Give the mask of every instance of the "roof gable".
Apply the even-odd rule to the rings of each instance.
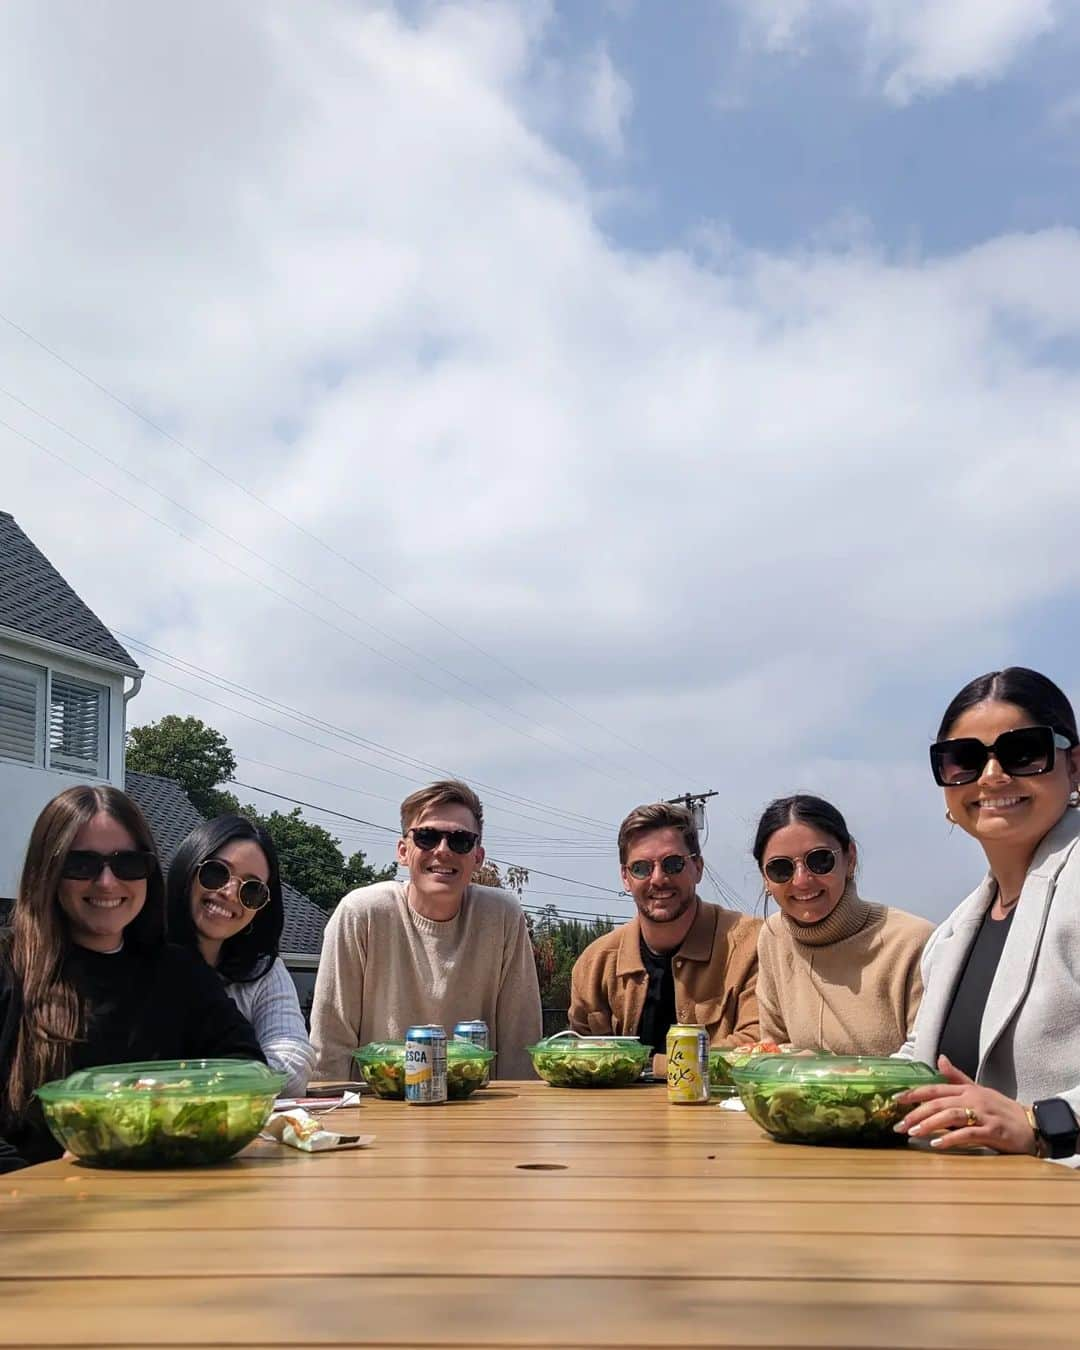
[[[21,633],[138,670],[136,662],[21,529],[9,513],[0,513],[0,624]]]

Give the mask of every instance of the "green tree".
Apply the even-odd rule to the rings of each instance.
[[[166,715],[160,721],[133,728],[127,734],[126,764],[129,769],[171,778],[179,782],[197,809],[208,818],[239,809],[234,794],[219,790],[218,785],[231,778],[236,768],[236,760],[223,735],[193,716]]]
[[[576,960],[589,944],[613,929],[611,917],[601,916],[589,921],[561,918],[555,905],[548,905],[543,908],[531,926],[542,1004],[547,1009],[565,1009],[569,1007],[571,973]]]
[[[224,735],[193,717],[165,716],[158,722],[131,729],[127,739],[127,766],[133,770],[161,775],[178,781],[200,813],[209,818],[228,813],[240,813],[262,824],[275,841],[283,879],[329,912],[346,893],[355,888],[395,877],[396,863],[392,862],[380,870],[369,863],[363,851],[357,851],[346,862],[339,840],[322,827],[303,819],[299,806],[288,813],[276,811],[265,817],[252,806],[241,806],[235,795],[222,786],[235,773],[236,761]]]
[[[397,867],[392,863],[379,871],[368,863],[363,852],[357,852],[346,862],[339,846],[339,841],[321,826],[307,821],[302,817],[300,808],[296,807],[288,814],[276,811],[260,819],[273,839],[278,852],[284,879],[327,911],[331,911],[349,890],[394,876]]]

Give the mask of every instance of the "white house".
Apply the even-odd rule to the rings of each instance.
[[[144,675],[133,659],[6,512],[0,512],[0,900],[14,897],[30,830],[43,805],[74,781],[101,781],[124,787],[124,748],[127,701],[137,693]]]
[[[165,869],[184,836],[202,819],[177,782],[151,774],[125,773],[126,704],[139,690],[144,672],[6,512],[0,512],[0,927],[15,896],[29,833],[43,806],[72,782],[106,781],[127,791],[145,813]],[[286,883],[283,887],[285,918],[280,950],[306,1006],[310,1003],[327,914],[300,892]]]

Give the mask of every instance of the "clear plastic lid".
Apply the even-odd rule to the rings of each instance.
[[[615,1053],[628,1054],[639,1054],[643,1060],[652,1053],[651,1047],[642,1043],[639,1037],[613,1036],[584,1036],[572,1031],[564,1031],[544,1039],[533,1045],[526,1047],[530,1054],[538,1052],[548,1055],[602,1055]]]
[[[941,1075],[925,1063],[898,1058],[862,1056],[840,1056],[824,1054],[766,1054],[753,1057],[744,1065],[731,1067],[731,1075],[737,1084],[817,1084],[866,1086],[889,1092],[898,1092],[929,1083],[944,1081]]]
[[[99,1066],[74,1072],[64,1079],[45,1084],[37,1090],[37,1095],[46,1101],[124,1098],[149,1092],[158,1097],[182,1098],[197,1097],[277,1094],[286,1080],[286,1074],[273,1071],[261,1062],[224,1059],[192,1059]]]
[[[353,1059],[361,1065],[375,1063],[404,1064],[406,1046],[404,1042],[372,1042],[364,1045],[353,1052]],[[477,1062],[489,1062],[495,1058],[495,1052],[464,1040],[447,1039],[447,1055],[448,1061],[462,1062],[471,1060]]]

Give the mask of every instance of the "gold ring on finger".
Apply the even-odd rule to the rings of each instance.
[[[967,1127],[973,1127],[979,1125],[979,1119],[975,1110],[969,1106],[964,1108],[966,1123]]]

